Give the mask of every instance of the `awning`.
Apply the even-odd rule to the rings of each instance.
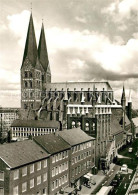
[[[86,174],[90,177],[94,176],[92,175],[94,174],[88,173]]]
[[[87,174],[82,177],[89,179],[90,181],[90,176],[88,176]]]

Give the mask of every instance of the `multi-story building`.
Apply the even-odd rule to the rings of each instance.
[[[8,108],[0,107],[0,126],[2,127],[0,127],[2,130],[1,129],[2,133],[2,136],[5,136],[3,137],[7,136],[7,133],[10,129],[11,125],[13,121],[19,118],[18,111],[19,113],[19,108]]]
[[[58,133],[60,137],[62,137],[65,141],[71,145],[70,171],[70,182],[73,186],[74,184],[77,185],[79,187],[83,182],[83,176],[88,173],[92,174],[92,169],[94,169],[95,165],[95,138],[90,137],[79,128],[74,128],[76,129],[64,130]]]
[[[12,123],[11,128],[11,136],[12,140],[28,139],[31,136],[45,135],[46,134],[54,133],[60,130],[60,123],[57,121],[52,121],[34,120],[16,120]]]
[[[53,134],[48,134],[50,135],[47,135],[35,137],[34,138],[33,140],[38,144],[50,154],[49,165],[49,176],[48,174],[49,179],[48,186],[49,184],[49,189],[48,194],[55,194],[61,190],[63,188],[67,186],[69,186],[69,172],[70,166],[69,168],[70,154],[70,145],[60,137]]]
[[[14,194],[12,195],[25,194],[48,194],[48,178],[47,180],[48,172],[48,159],[49,155],[46,151],[31,140],[26,141],[13,143],[0,145],[0,189],[1,195],[9,195]]]

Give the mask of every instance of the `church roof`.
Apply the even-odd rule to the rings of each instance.
[[[39,59],[45,71],[47,71],[47,68],[49,63],[47,49],[45,35],[44,29],[44,25],[42,24],[41,32],[40,37],[38,49],[38,53]]]
[[[46,85],[46,89],[48,92],[51,88],[52,91],[55,91],[55,89],[58,91],[66,91],[66,89],[69,89],[69,91],[79,91],[83,90],[84,91],[89,91],[87,90],[93,91],[94,87],[95,84],[95,90],[98,91],[113,91],[109,83],[107,82],[60,82],[62,83],[58,82],[60,83],[56,82],[58,83],[47,83]]]
[[[28,31],[26,41],[24,52],[23,61],[24,62],[26,58],[27,57],[34,67],[35,65],[35,64],[37,57],[37,47],[35,33],[32,14],[31,12],[30,19],[28,29]]]

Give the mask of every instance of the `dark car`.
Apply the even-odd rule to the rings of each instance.
[[[113,179],[110,184],[112,186],[118,186],[119,182],[117,179]]]

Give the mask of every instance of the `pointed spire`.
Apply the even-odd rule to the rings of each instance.
[[[25,59],[27,56],[28,58],[32,64],[34,66],[35,66],[37,55],[37,47],[35,34],[33,20],[32,14],[31,12],[30,18],[28,30],[26,41],[24,53],[23,59],[23,63]]]
[[[131,95],[131,89],[129,92],[129,98],[128,102],[132,102]]]
[[[38,49],[38,53],[39,59],[45,71],[47,71],[47,68],[49,63],[47,49],[45,35],[43,22],[42,25],[40,37]]]
[[[126,100],[125,93],[125,89],[123,84],[123,90],[121,100]]]

